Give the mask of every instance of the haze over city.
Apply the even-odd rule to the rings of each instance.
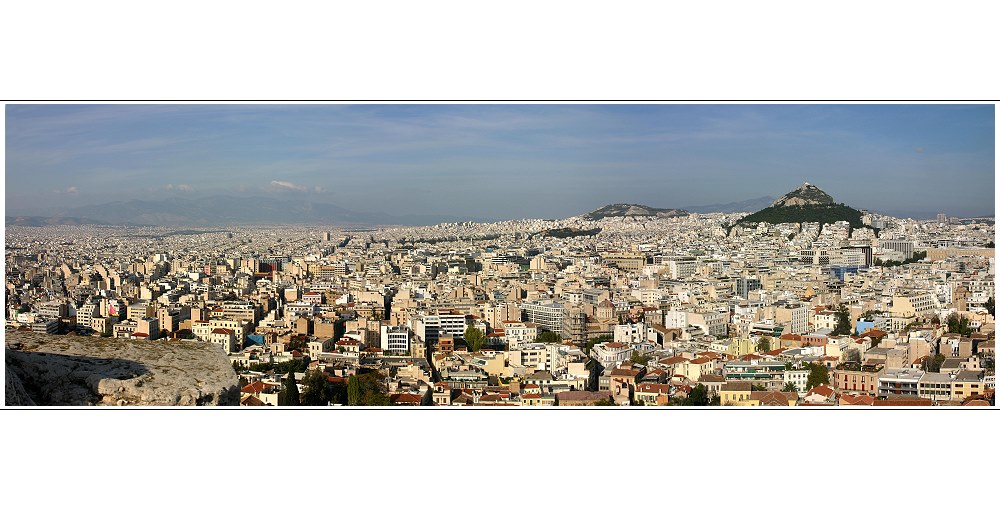
[[[966,217],[994,215],[994,105],[432,105],[8,105],[6,111],[6,214],[63,215],[78,207],[133,200],[191,199],[227,195],[332,204],[356,212],[458,219],[560,218],[578,215],[610,203],[637,203],[656,207],[679,208],[778,196],[808,180],[831,194],[839,202],[896,216],[931,217],[938,213]]]

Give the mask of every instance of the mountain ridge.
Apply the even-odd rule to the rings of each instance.
[[[647,217],[652,216],[662,218],[682,217],[690,215],[687,211],[680,209],[655,208],[639,204],[617,203],[603,206],[581,216],[585,219],[593,221],[613,217]]]
[[[245,225],[299,224],[398,225],[431,225],[444,222],[471,221],[467,218],[432,214],[397,216],[382,212],[367,213],[350,210],[331,203],[288,199],[284,197],[213,195],[201,198],[163,198],[151,200],[119,200],[105,203],[72,207],[54,212],[51,216],[7,215],[7,223],[34,226],[53,224],[137,225],[150,226],[217,226],[222,224]],[[79,218],[79,223],[57,223],[59,218]],[[34,218],[17,223],[16,218]]]

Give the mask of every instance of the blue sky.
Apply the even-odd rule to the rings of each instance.
[[[850,206],[893,212],[963,215],[994,215],[994,105],[422,105],[6,105],[6,214],[43,214],[51,206],[66,207],[140,198],[199,197],[220,194],[268,195],[336,204],[347,209],[395,214],[443,214],[485,218],[564,217],[582,213],[609,203],[630,202],[666,208],[731,202],[768,195],[779,196],[808,180]]]

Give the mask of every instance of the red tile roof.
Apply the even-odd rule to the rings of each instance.
[[[240,389],[242,393],[259,393],[263,391],[267,386],[262,382],[258,381],[253,383],[246,385]]]
[[[818,394],[826,398],[829,398],[834,395],[834,390],[826,385],[820,385],[811,389],[807,394],[808,395]]]

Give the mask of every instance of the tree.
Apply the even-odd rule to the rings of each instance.
[[[955,312],[951,312],[946,319],[949,331],[952,333],[958,333],[963,336],[969,336],[973,331],[969,324],[969,319]]]
[[[613,337],[610,335],[602,335],[595,338],[588,340],[585,347],[585,353],[589,354],[594,345],[605,342],[613,340]]]
[[[764,385],[751,384],[751,391],[767,391],[767,389]]]
[[[692,391],[684,401],[683,405],[688,406],[707,406],[710,404],[711,400],[708,395],[707,388],[702,384],[697,384],[692,390]]]
[[[931,360],[928,369],[931,372],[939,372],[942,365],[946,358],[944,354],[938,353]]]
[[[328,405],[331,399],[332,395],[326,375],[321,370],[314,370],[308,372],[303,380],[304,390],[301,396],[301,401],[302,405],[313,406],[324,406]]]
[[[784,392],[797,392],[797,388],[794,383],[790,382],[787,382],[784,386],[782,390]]]
[[[383,375],[377,371],[349,376],[347,387],[347,401],[348,405],[357,406],[388,406],[390,403],[388,396],[384,391],[382,385]]]
[[[644,365],[648,363],[651,358],[651,355],[634,351],[631,358],[631,362]]]
[[[476,352],[484,348],[486,344],[486,335],[479,329],[470,324],[465,331],[464,336],[465,343],[466,343],[470,352]]]
[[[829,384],[829,375],[827,367],[821,364],[816,364],[810,363],[808,366],[810,373],[807,379],[807,389],[811,389],[814,387],[824,384]]]
[[[850,315],[845,305],[841,304],[836,314],[837,318],[837,324],[833,332],[834,335],[850,335],[854,328],[851,323]]]
[[[758,352],[766,352],[771,350],[770,341],[769,337],[761,337],[758,341],[756,348]]]
[[[598,401],[593,405],[597,406],[614,406],[616,405],[613,400],[612,398],[608,397],[609,398],[602,399]]]
[[[548,343],[561,343],[562,341],[561,337],[557,334],[553,332],[549,331],[543,331],[539,333],[536,339],[537,342]]]
[[[995,301],[993,296],[991,296],[985,303],[985,307],[990,315],[994,316],[995,318]]]
[[[299,392],[295,381],[294,372],[289,372],[284,382],[282,391],[279,396],[279,406],[300,406]]]
[[[350,406],[355,406],[360,405],[361,397],[362,397],[360,381],[358,375],[351,375],[348,380],[347,387],[347,404]]]

